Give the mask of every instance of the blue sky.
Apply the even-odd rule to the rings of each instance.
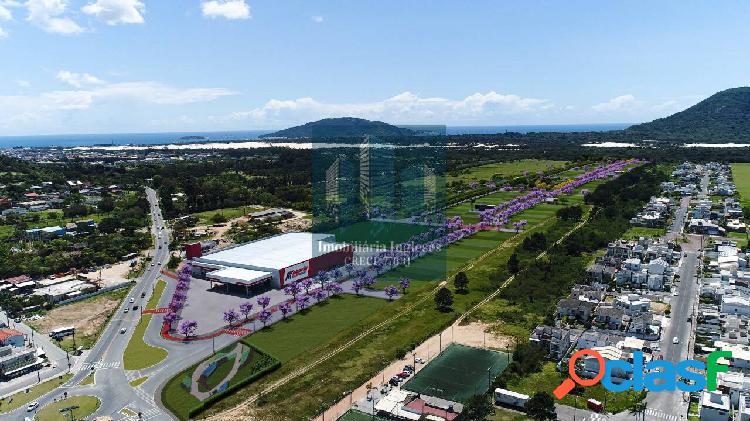
[[[750,58],[747,2],[637,1],[411,1],[159,0],[0,0],[0,135],[262,129],[277,128],[325,117],[351,115],[403,124],[490,125],[644,122],[676,112],[722,89],[748,85]]]

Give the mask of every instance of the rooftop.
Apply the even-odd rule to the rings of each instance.
[[[251,242],[193,259],[193,262],[250,269],[263,268],[279,270],[324,254],[346,248],[348,245],[334,242],[335,237],[330,234],[296,233],[287,233]]]

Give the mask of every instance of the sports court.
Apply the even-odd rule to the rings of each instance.
[[[465,402],[474,395],[483,394],[488,391],[491,383],[506,367],[510,361],[510,354],[456,344],[451,344],[402,387],[406,390],[456,402]]]

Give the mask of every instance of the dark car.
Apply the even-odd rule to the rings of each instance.
[[[398,383],[399,385],[401,379],[399,377],[395,376],[389,380],[389,384],[390,384],[393,386],[398,386]]]
[[[134,310],[138,310],[139,306],[138,305],[134,305],[132,309]]]

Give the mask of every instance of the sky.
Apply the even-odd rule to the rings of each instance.
[[[480,1],[361,0],[355,1],[209,0],[0,0],[0,135],[277,129],[327,117],[354,116],[400,124],[492,125],[635,123],[667,116],[726,88],[749,85],[750,71],[750,3],[739,1]]]

